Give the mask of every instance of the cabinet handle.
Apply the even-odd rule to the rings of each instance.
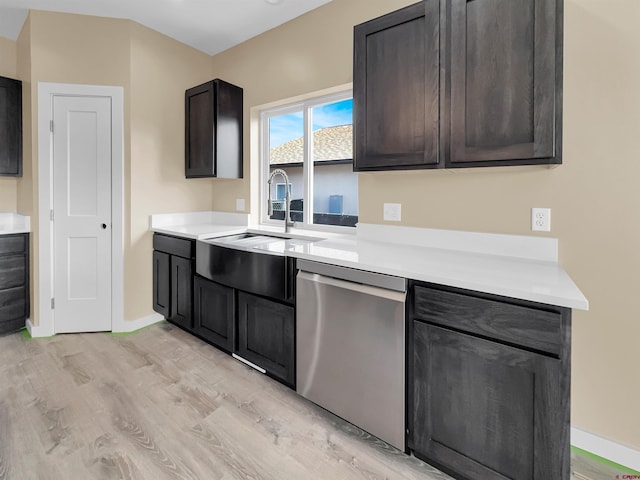
[[[102,229],[106,229],[107,227],[108,226],[104,223],[101,224]]]

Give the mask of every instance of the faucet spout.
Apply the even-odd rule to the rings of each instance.
[[[285,208],[284,229],[284,233],[288,233],[289,229],[289,226],[293,226],[293,222],[291,222],[290,217],[290,200],[289,185],[290,185],[287,173],[281,169],[274,169],[271,173],[268,180],[268,214],[269,216],[273,215],[273,203],[271,197],[271,186],[274,176],[280,175],[283,179],[285,183]]]

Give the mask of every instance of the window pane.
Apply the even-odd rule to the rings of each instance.
[[[303,173],[302,165],[304,158],[303,146],[304,134],[304,120],[303,111],[270,117],[269,123],[270,173],[278,167],[288,174],[290,185],[289,191],[291,200],[291,217],[293,221],[303,221],[302,214],[302,201],[304,192]],[[284,179],[278,175],[273,180],[271,187],[271,196],[273,208],[273,214],[268,218],[272,219],[283,220],[285,215],[285,190]]]
[[[353,226],[357,223],[358,191],[357,175],[352,170],[353,147],[352,142],[353,135],[352,130],[352,98],[319,106],[312,108],[314,179],[313,223],[330,225]]]
[[[270,153],[269,160],[269,165],[280,165],[303,162],[303,146],[304,124],[303,111],[270,117],[269,122],[269,149]]]

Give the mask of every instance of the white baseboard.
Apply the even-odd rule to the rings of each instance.
[[[628,447],[598,436],[575,427],[571,427],[571,444],[576,447],[603,458],[610,461],[634,470],[640,471],[640,452]]]
[[[26,327],[29,333],[32,338],[38,338],[49,337],[55,335],[50,325],[46,326],[41,325],[35,326],[32,323],[30,319],[26,319]]]
[[[141,318],[131,321],[126,321],[118,322],[118,324],[113,326],[113,333],[125,333],[134,331],[148,326],[159,322],[164,320],[163,316],[155,312],[154,314]]]
[[[154,314],[132,321],[127,321],[113,322],[112,331],[116,333],[125,333],[132,332],[164,320],[164,318],[161,314],[154,313]],[[32,338],[40,338],[53,336],[55,333],[51,327],[51,325],[44,325],[34,326],[29,318],[26,321],[26,326]]]

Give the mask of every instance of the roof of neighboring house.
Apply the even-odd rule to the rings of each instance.
[[[352,143],[353,145],[352,124],[339,126],[328,127],[317,130],[313,132],[314,142],[314,161],[326,161],[352,159],[353,155]],[[294,163],[301,163],[303,160],[303,136],[271,149],[270,154],[270,165],[280,165]]]

